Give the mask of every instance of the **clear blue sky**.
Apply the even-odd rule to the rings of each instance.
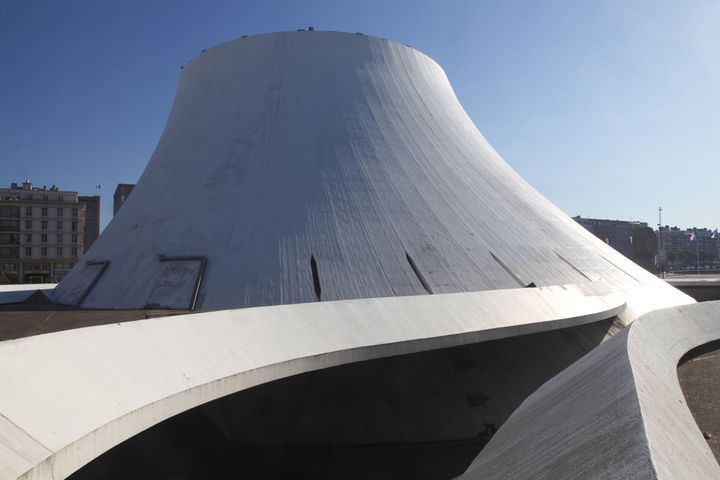
[[[663,224],[716,228],[720,222],[720,4],[717,0],[619,0],[375,1],[301,1],[0,0],[0,186],[25,179],[93,195],[97,184],[102,185],[103,227],[112,216],[112,194],[117,183],[135,183],[152,153],[167,119],[180,73],[179,66],[205,48],[244,35],[314,26],[319,30],[358,31],[410,44],[434,58],[445,69],[463,105],[490,143],[530,183],[568,214],[657,222],[657,206],[663,205]]]

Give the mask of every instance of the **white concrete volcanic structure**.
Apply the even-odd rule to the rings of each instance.
[[[364,35],[311,31],[267,34],[240,39],[204,51],[185,66],[165,131],[133,194],[86,256],[54,291],[55,302],[102,308],[141,308],[148,306],[210,310],[329,300],[429,294],[582,283],[602,277],[627,296],[627,320],[658,306],[688,302],[687,298],[604,245],[539,195],[503,161],[482,136],[459,103],[442,68],[429,57],[406,45]]]
[[[0,342],[0,479],[62,478],[75,472],[82,478],[97,478],[96,462],[137,440],[141,452],[154,429],[194,412],[234,451],[261,443],[308,448],[319,445],[321,463],[345,468],[342,478],[380,478],[379,470],[358,471],[358,463],[374,465],[363,452],[360,463],[326,454],[333,448],[366,445],[373,453],[391,444],[413,450],[408,469],[427,457],[427,445],[465,449],[460,457],[451,451],[442,462],[426,461],[416,469],[426,478],[447,478],[463,473],[487,441],[489,450],[477,457],[467,475],[477,479],[496,466],[499,477],[516,467],[531,476],[534,466],[572,478],[577,469],[565,452],[589,459],[599,442],[573,448],[557,443],[543,462],[543,437],[523,438],[526,423],[544,415],[543,405],[568,397],[566,386],[598,393],[587,404],[572,404],[572,417],[550,408],[548,438],[557,438],[586,416],[596,426],[615,399],[602,397],[604,385],[622,390],[641,403],[625,408],[609,441],[630,439],[637,451],[655,449],[652,455],[637,456],[636,476],[654,478],[653,459],[675,459],[661,440],[668,431],[635,429],[628,438],[622,427],[661,417],[667,403],[636,390],[654,382],[636,367],[647,359],[650,373],[663,369],[663,386],[673,381],[671,365],[640,349],[632,334],[652,332],[653,313],[636,330],[622,330],[644,313],[695,303],[690,298],[626,259],[558,210],[520,178],[487,143],[462,108],[440,66],[409,46],[357,34],[299,31],[242,38],[205,51],[185,65],[167,127],[133,194],[84,258],[50,295],[56,303],[111,309],[169,308],[199,313],[72,330]],[[718,337],[710,318],[716,307],[693,308],[693,325],[675,330],[688,338],[672,354]],[[662,349],[671,343],[678,310],[668,310],[674,322],[663,320]],[[131,454],[107,469],[119,478],[135,478],[121,469],[135,461]],[[574,374],[602,370],[606,359],[616,360],[600,382]],[[516,465],[516,444],[533,450],[532,462]],[[684,436],[697,433],[680,404]],[[702,472],[714,474],[712,460],[704,450]],[[417,478],[410,470],[395,470],[385,476]],[[262,467],[263,478],[277,461],[276,451]],[[594,348],[620,331],[624,332],[601,350]],[[628,470],[609,465],[606,478]],[[424,469],[444,464],[438,477]],[[247,407],[251,395],[261,408]],[[167,479],[184,472],[163,472]]]

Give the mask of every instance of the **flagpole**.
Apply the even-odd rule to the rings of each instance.
[[[659,276],[664,278],[664,253],[663,249],[662,226],[662,218],[661,216],[662,208],[661,205],[658,209],[659,220],[658,225],[658,229],[660,237],[659,248]]]

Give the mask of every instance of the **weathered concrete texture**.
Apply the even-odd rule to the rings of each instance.
[[[97,309],[189,306],[200,268],[198,259],[175,267],[160,256],[205,258],[207,262],[197,300],[198,309],[211,310],[332,300],[474,291],[582,283],[602,278],[627,299],[628,307],[621,317],[627,322],[654,308],[693,302],[593,236],[535,191],[500,158],[465,113],[441,67],[427,56],[403,44],[362,35],[327,32],[284,32],[239,39],[208,49],[185,65],[165,131],[133,193],[88,253],[53,292],[53,300]]]
[[[3,478],[62,478],[113,446],[167,418],[198,405],[253,386],[295,374],[363,360],[448,347],[590,323],[616,316],[624,307],[624,300],[603,284],[531,288],[470,293],[329,302],[223,311],[106,325],[0,342],[0,418],[13,428],[0,429],[0,462]]]
[[[679,359],[694,347],[720,338],[720,301],[674,307],[647,314],[548,382],[526,399],[502,427],[461,478],[468,479],[566,479],[597,478],[720,479],[720,469],[688,408],[678,383],[677,366]]]
[[[48,296],[57,284],[12,284],[10,285],[0,285],[0,304],[10,304],[23,302],[39,290]]]

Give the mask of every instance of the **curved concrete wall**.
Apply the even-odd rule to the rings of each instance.
[[[582,283],[602,277],[628,298],[627,320],[651,309],[691,301],[592,236],[531,188],[495,152],[465,113],[440,65],[409,46],[378,38],[331,32],[286,32],[243,38],[209,49],[185,65],[166,129],[131,197],[83,259],[53,292],[54,301],[102,308],[141,308],[147,305],[209,310],[332,300],[515,288],[532,283],[539,286]],[[162,261],[159,256],[204,257],[207,261],[196,302],[192,294],[200,263]]]
[[[461,478],[466,479],[571,479],[590,478],[715,479],[720,478],[720,468],[688,409],[677,378],[677,365],[683,355],[697,346],[720,339],[720,301],[664,309],[645,315],[548,382],[527,398],[500,429]]]
[[[564,286],[439,295],[330,302],[203,313],[92,327],[0,342],[0,478],[63,478],[116,444],[163,420],[195,406],[259,384],[301,373],[353,362],[484,341],[581,325],[611,318],[624,310],[624,300],[605,285]]]

